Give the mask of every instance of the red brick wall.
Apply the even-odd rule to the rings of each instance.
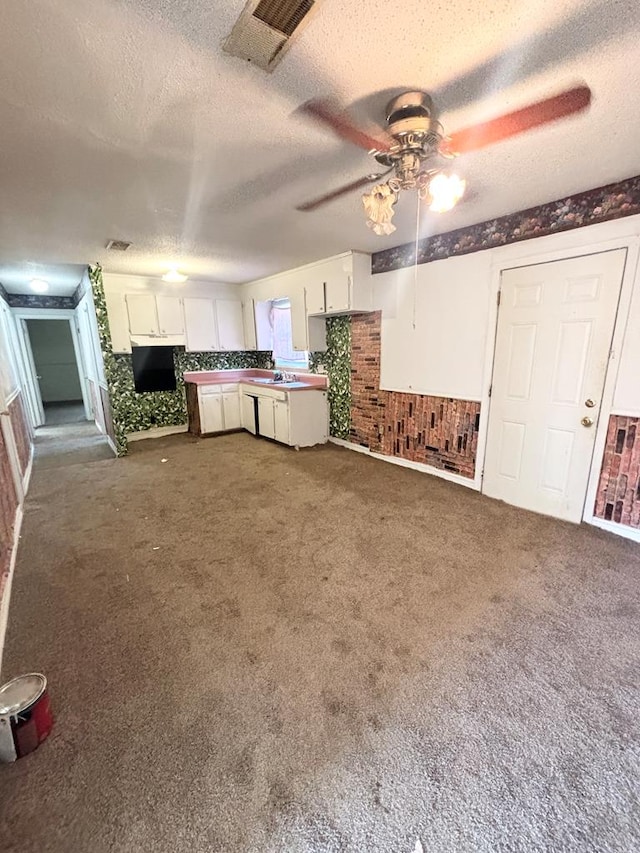
[[[352,399],[350,441],[360,444],[375,452],[426,464],[471,478],[474,476],[480,403],[446,398],[380,390],[381,316],[380,311],[368,314],[353,315],[351,326],[351,395]]]
[[[13,528],[18,502],[8,454],[2,430],[0,430],[0,600],[9,565],[11,549],[13,542]]]
[[[17,395],[8,407],[14,436],[16,444],[20,468],[23,475],[25,474],[29,461],[32,442],[32,430],[27,420],[21,393]]]
[[[596,498],[595,513],[597,517],[640,528],[640,418],[611,415],[608,430],[602,469]]]

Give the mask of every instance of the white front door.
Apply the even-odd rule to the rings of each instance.
[[[623,249],[503,271],[495,352],[483,488],[485,494],[534,511],[576,522],[581,521],[625,260],[627,251]]]

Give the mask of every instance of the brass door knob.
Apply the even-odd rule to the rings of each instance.
[[[590,398],[589,398],[585,401],[584,405],[589,408],[593,408],[596,404],[595,401]]]
[[[581,419],[581,424],[585,427],[591,427],[593,424],[593,419],[587,416],[586,416]]]

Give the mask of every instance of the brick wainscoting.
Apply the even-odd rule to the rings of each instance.
[[[32,436],[30,427],[28,423],[21,394],[18,394],[9,405],[8,409],[17,450],[20,469],[23,476],[24,476],[29,462],[32,442]]]
[[[381,336],[381,312],[353,315],[351,325],[351,424],[349,440],[366,447],[375,452],[426,464],[470,478],[474,477],[480,403],[446,398],[380,390]]]
[[[640,528],[640,418],[611,415],[609,424],[602,469],[598,489],[595,508],[596,517],[627,525],[636,528]]]
[[[1,600],[9,566],[14,533],[14,524],[18,502],[8,452],[2,430],[0,430],[0,600]]]

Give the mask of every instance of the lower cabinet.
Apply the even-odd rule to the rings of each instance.
[[[288,401],[274,400],[274,437],[276,441],[286,444],[290,444],[290,436],[289,421],[290,407]]]
[[[195,435],[205,435],[243,429],[255,434],[256,430],[255,403],[257,399],[258,431],[259,435],[289,446],[306,447],[328,442],[329,418],[328,396],[326,390],[307,390],[290,392],[284,389],[265,389],[235,384],[205,385],[186,383],[186,393],[190,432]]]
[[[219,393],[206,393],[201,396],[200,404],[201,414],[201,430],[203,434],[218,432],[223,431],[225,427],[223,407],[223,396]]]
[[[193,434],[200,435],[242,429],[242,424],[240,397],[238,384],[211,385],[196,385],[189,382],[186,387],[186,393],[189,422],[189,429]]]
[[[271,397],[265,396],[258,396],[258,412],[259,434],[262,436],[273,439],[275,438],[274,401]]]
[[[239,391],[233,392],[222,392],[222,402],[224,425],[224,430],[240,429],[242,425]]]
[[[261,390],[257,393],[253,392],[258,400],[258,427],[259,435],[290,446],[306,447],[327,442],[329,433],[328,393],[323,390],[316,390],[288,392],[283,390]]]

